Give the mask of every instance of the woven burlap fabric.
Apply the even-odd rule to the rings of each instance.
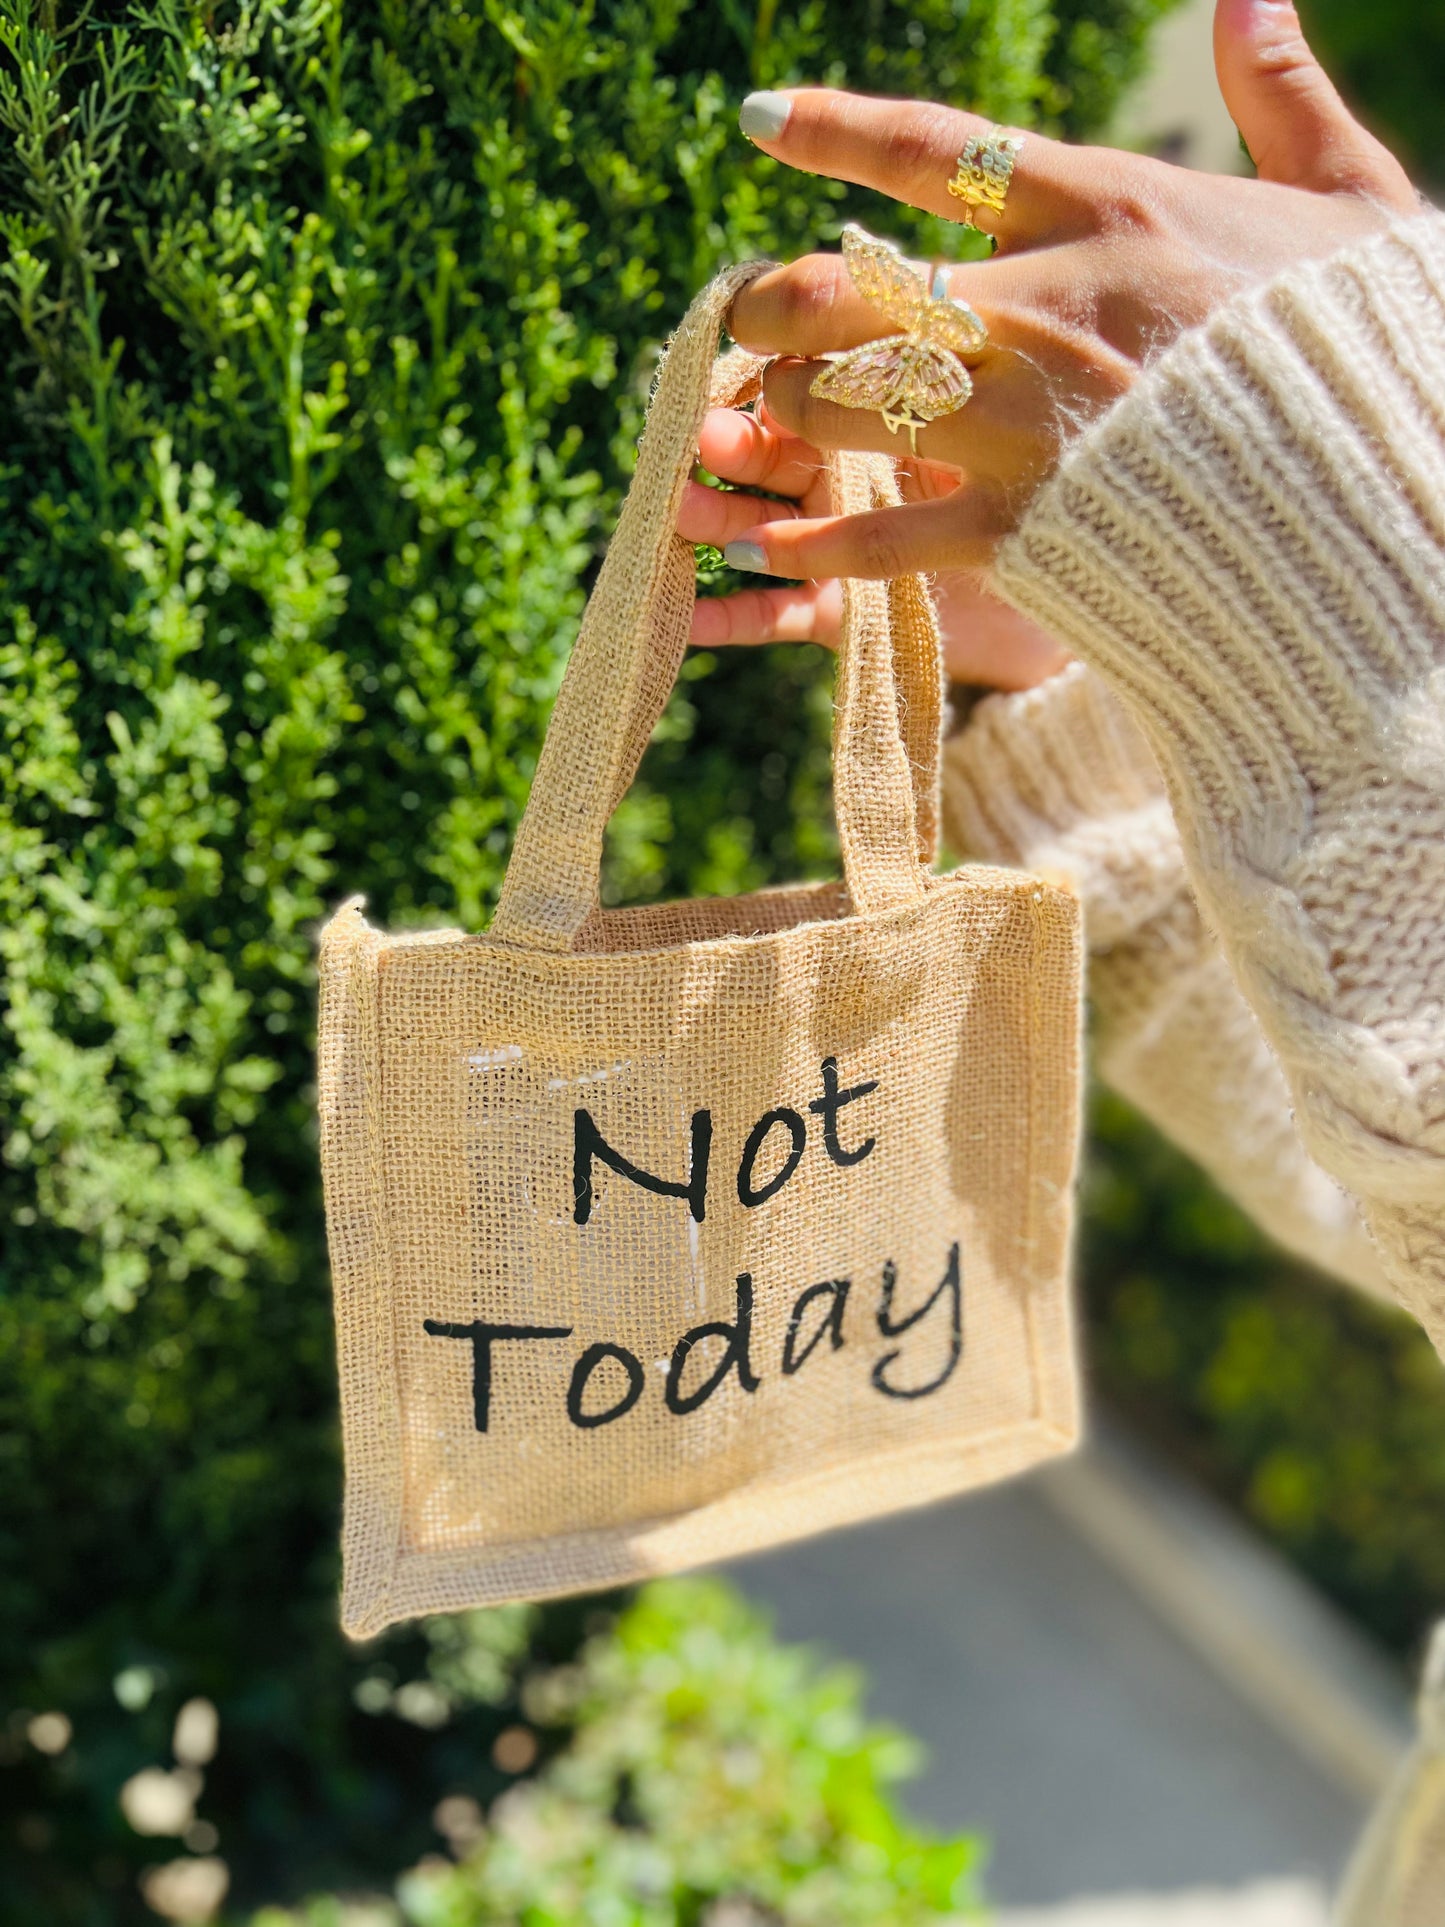
[[[735,351],[713,366],[727,305],[753,267],[721,276],[692,307],[661,367],[633,483],[559,696],[492,929],[388,937],[369,928],[353,900],[329,924],[321,944],[320,1109],[346,1458],[342,1623],[358,1636],[414,1614],[604,1587],[762,1546],[994,1480],[1071,1446],[1079,1421],[1067,1256],[1078,1129],[1081,947],[1077,906],[1067,894],[1011,871],[934,875],[942,669],[930,602],[920,582],[847,583],[837,688],[834,785],[845,881],[610,913],[597,905],[602,838],[677,675],[694,595],[694,552],[674,531],[705,406],[756,394],[759,364]],[[895,498],[889,463],[840,456],[828,478],[839,511]]]

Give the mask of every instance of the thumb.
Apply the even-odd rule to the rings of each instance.
[[[1214,27],[1215,60],[1222,95],[1262,178],[1319,192],[1352,193],[1406,207],[1418,206],[1418,198],[1398,162],[1354,118],[1311,51],[1292,0],[1217,0]]]

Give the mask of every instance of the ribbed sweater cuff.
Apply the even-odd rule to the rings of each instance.
[[[1403,223],[1326,261],[1306,264],[1233,303],[1171,347],[1112,411],[1080,438],[997,560],[996,585],[1009,600],[1071,644],[1125,694],[1180,797],[1201,862],[1211,868],[1210,840],[1225,837],[1232,861],[1263,870],[1310,825],[1315,800],[1344,765],[1380,761],[1396,778],[1438,768],[1440,724],[1434,658],[1445,626],[1445,220],[1435,213]]]
[[[978,705],[965,728],[946,743],[943,770],[943,807],[947,841],[963,855],[1068,880],[1083,900],[1090,945],[1098,951],[1119,943],[1157,916],[1185,887],[1182,858],[1158,767],[1142,735],[1101,679],[1077,662],[1030,691],[990,697]]]

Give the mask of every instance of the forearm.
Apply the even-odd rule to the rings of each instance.
[[[1185,892],[1170,915],[1094,962],[1095,1064],[1101,1080],[1124,1097],[1194,1161],[1276,1242],[1299,1258],[1372,1294],[1386,1294],[1378,1255],[1351,1197],[1304,1151],[1285,1079],[1217,944],[1205,929],[1191,897]]]
[[[1363,1207],[1394,1289],[1445,1350],[1445,439],[1445,224],[1432,215],[1237,302],[1168,352],[1109,416],[1086,434],[999,557],[999,590],[1087,658],[1120,694],[1147,737],[1168,787],[1195,893],[1283,1070],[1306,1149]]]
[[[1030,693],[986,700],[946,749],[944,802],[949,841],[964,854],[1069,878],[1083,900],[1089,937],[1094,1059],[1098,1074],[1193,1159],[1279,1243],[1306,1260],[1371,1292],[1380,1290],[1378,1259],[1349,1198],[1306,1156],[1294,1127],[1284,1077],[1194,905],[1165,792],[1153,756],[1120,705],[1092,673],[1077,665]]]

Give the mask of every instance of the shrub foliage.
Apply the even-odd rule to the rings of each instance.
[[[313,1135],[311,946],[318,918],[355,887],[384,921],[484,920],[526,791],[547,709],[636,433],[649,353],[721,258],[800,250],[837,231],[844,191],[775,168],[736,135],[735,106],[748,87],[805,78],[974,100],[1004,119],[1088,130],[1109,110],[1158,0],[372,0],[0,0],[0,961],[5,1019],[0,1044],[0,1711],[7,1713],[0,1914],[55,1923],[124,1920],[141,1864],[176,1850],[127,1826],[116,1796],[136,1770],[165,1762],[176,1708],[198,1694],[220,1707],[221,1745],[203,1800],[241,1899],[390,1874],[432,1845],[431,1805],[467,1774],[486,1793],[484,1705],[402,1693],[436,1672],[438,1634],[400,1634],[379,1661],[347,1651],[333,1629],[337,1462],[330,1328]],[[823,671],[799,651],[774,661],[697,662],[613,844],[618,889],[731,889],[828,861]],[[57,1753],[27,1739],[40,1712],[63,1713],[75,1737]],[[580,1619],[561,1610],[535,1623],[538,1642],[574,1639]],[[377,1711],[355,1694],[383,1674],[397,1691]],[[870,220],[936,244],[876,202]]]
[[[377,1927],[487,1927],[614,1920],[632,1927],[765,1927],[943,1927],[975,1916],[977,1843],[967,1838],[938,1842],[896,1816],[889,1790],[917,1764],[915,1743],[861,1717],[859,1679],[846,1668],[821,1669],[807,1649],[776,1646],[761,1618],[715,1580],[650,1585],[607,1632],[593,1636],[572,1666],[535,1671],[524,1688],[524,1709],[545,1733],[561,1730],[561,1743],[537,1775],[500,1796],[485,1822],[475,1805],[458,1799],[442,1815],[461,1863],[451,1868],[438,1857],[402,1879],[397,1909],[383,1913]],[[338,1914],[330,1900],[317,1900],[299,1914],[264,1912],[253,1927],[334,1927]]]

